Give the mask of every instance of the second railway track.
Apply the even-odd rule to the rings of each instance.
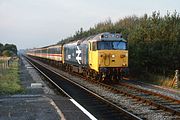
[[[38,66],[38,70],[54,83],[55,85],[63,91],[64,91],[66,95],[72,99],[76,100],[79,103],[92,114],[98,119],[102,119],[107,120],[111,119],[116,120],[136,120],[140,120],[142,119],[133,114],[125,110],[111,102],[103,98],[95,93],[76,83],[63,76],[56,72],[46,68],[46,67],[39,64],[35,62],[31,59],[28,60],[36,66]]]
[[[136,99],[138,103],[140,101],[147,104],[157,107],[157,110],[161,110],[170,112],[173,116],[174,115],[180,116],[180,100],[175,98],[164,95],[154,92],[147,90],[142,89],[137,87],[136,86],[131,84],[131,85],[126,82],[122,82],[117,85],[108,85],[94,81],[91,81],[99,84],[105,88],[110,90],[111,91],[115,93],[120,94],[131,97],[132,99]]]
[[[118,85],[114,87],[121,91],[122,91],[123,87],[129,92],[124,94],[128,94],[128,95],[138,99],[139,100],[143,101],[151,105],[153,105],[159,109],[160,109],[170,112],[174,115],[176,115],[180,116],[180,100],[164,95],[150,91],[138,88],[138,87],[131,85],[130,85],[127,83],[121,83]]]

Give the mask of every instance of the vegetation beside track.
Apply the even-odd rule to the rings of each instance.
[[[133,78],[131,77],[127,79],[136,80],[140,82],[151,84],[164,87],[167,88],[178,90],[180,90],[180,87],[175,86],[175,82],[174,77],[173,75],[169,76],[159,75],[150,73],[146,73],[148,74],[140,75],[141,76],[137,78]],[[180,82],[176,83],[179,85],[177,86],[180,86]]]
[[[0,64],[1,64],[5,61],[0,60]]]
[[[20,84],[20,80],[19,67],[18,58],[17,58],[11,62],[7,68],[0,68],[1,72],[0,70],[0,95],[5,95],[18,93],[23,92],[23,89]]]
[[[141,75],[139,79],[140,79],[140,81],[147,83],[154,84],[155,85],[167,87],[172,88],[174,88],[173,79],[174,76],[169,76],[171,77],[160,75],[149,74],[151,73],[145,75]]]

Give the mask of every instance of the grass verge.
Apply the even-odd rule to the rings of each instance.
[[[5,61],[0,60],[0,64],[1,64]]]
[[[169,77],[167,77],[160,75],[158,75],[150,74],[149,73],[145,75],[141,75],[140,80],[140,81],[152,84],[165,87],[171,88],[175,88],[174,83],[173,85],[174,81],[173,80],[173,76]],[[179,88],[178,89],[179,91]]]
[[[20,93],[24,91],[20,84],[20,79],[19,68],[18,59],[16,59],[10,64],[9,68],[7,68],[4,70],[3,71],[0,76],[0,95],[4,95],[13,94]]]

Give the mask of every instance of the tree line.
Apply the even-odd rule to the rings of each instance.
[[[83,27],[74,34],[74,35],[60,41],[58,44],[61,44],[93,35],[103,32],[109,32],[122,33],[123,37],[128,41],[129,57],[129,66],[130,74],[136,75],[149,73],[163,75],[167,76],[174,74],[174,70],[180,69],[180,17],[178,12],[171,13],[167,12],[167,14],[161,17],[160,12],[155,11],[151,15],[143,14],[145,15],[141,17],[133,16],[126,17],[121,19],[114,23],[109,19],[104,22],[99,23],[85,31],[83,31]]]
[[[4,56],[8,57],[17,55],[17,49],[16,45],[12,44],[8,44],[2,45],[4,44],[0,43],[0,56]]]

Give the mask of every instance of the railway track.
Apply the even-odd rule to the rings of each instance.
[[[94,118],[107,120],[111,119],[116,120],[122,119],[120,120],[140,120],[142,119],[133,114],[125,110],[113,103],[105,99],[97,94],[78,84],[72,81],[68,78],[64,76],[63,76],[56,72],[50,69],[47,69],[47,67],[39,64],[34,61],[28,57],[26,57],[33,66],[46,77],[57,87],[62,91],[72,100],[72,99],[76,101],[80,104],[87,110],[92,114],[96,117]]]
[[[142,89],[135,86],[131,85],[127,83],[122,83],[124,82],[117,84],[119,85],[107,85],[102,83],[96,82],[96,84],[99,84],[105,88],[108,89],[113,92],[117,94],[120,94],[131,97],[132,99],[136,99],[137,101],[138,102],[145,103],[149,105],[154,106],[158,109],[156,110],[162,110],[166,112],[167,111],[174,115],[180,116],[180,100],[167,96],[154,92]],[[93,82],[95,82],[94,80]]]
[[[156,109],[161,109],[165,111],[171,112],[173,115],[177,115],[180,116],[180,100],[175,99],[171,97],[167,96],[161,94],[146,90],[138,88],[138,87],[131,85],[130,85],[127,83],[121,83],[118,85],[113,86],[118,89],[119,92],[127,95],[133,98],[135,98],[140,101],[144,101],[143,102],[154,106],[158,108]],[[126,92],[122,92],[125,88],[126,90]]]

